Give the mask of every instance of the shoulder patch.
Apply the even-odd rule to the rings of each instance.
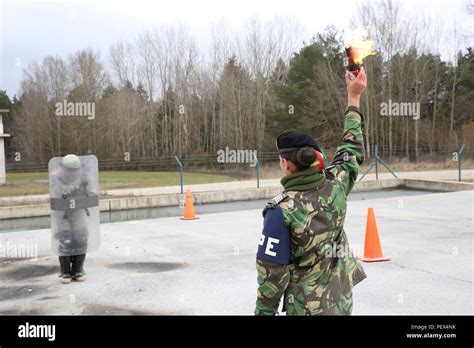
[[[278,204],[286,198],[289,196],[284,192],[274,197],[269,203]]]
[[[279,194],[266,203],[267,204],[262,212],[262,216],[265,217],[266,214],[269,209],[273,209],[286,198],[289,196],[284,192]]]
[[[283,213],[280,206],[276,205],[273,209],[269,209],[264,216],[264,224],[262,234],[260,238],[257,254],[257,257],[269,261],[285,265],[289,263],[291,250],[289,230],[285,223]]]

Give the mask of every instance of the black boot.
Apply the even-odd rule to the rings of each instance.
[[[86,256],[86,254],[82,254],[80,255],[76,255],[72,257],[72,266],[73,280],[78,281],[84,281],[86,279],[85,272],[83,268],[84,263]]]
[[[71,261],[71,257],[69,256],[59,256],[60,270],[59,277],[61,278],[61,282],[65,284],[67,284],[71,282],[72,278]]]

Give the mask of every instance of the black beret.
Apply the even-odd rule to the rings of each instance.
[[[311,147],[315,149],[320,152],[322,151],[317,143],[310,135],[303,132],[295,131],[289,131],[279,135],[277,139],[277,148],[279,153],[283,153],[292,152],[304,147]]]

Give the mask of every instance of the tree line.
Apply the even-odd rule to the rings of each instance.
[[[344,53],[343,32],[332,26],[315,35],[310,42],[299,42],[302,26],[290,18],[278,17],[266,22],[254,17],[247,21],[244,30],[238,33],[231,32],[223,25],[213,28],[211,44],[203,53],[188,29],[181,25],[154,28],[143,32],[133,40],[114,43],[106,55],[88,48],[80,50],[66,58],[49,56],[25,68],[19,95],[10,100],[4,90],[0,95],[0,107],[12,110],[4,120],[6,131],[13,135],[7,142],[7,156],[11,158],[19,151],[23,160],[45,163],[52,157],[69,153],[83,154],[94,153],[100,158],[122,158],[126,152],[132,158],[156,158],[173,155],[187,156],[217,153],[224,148],[274,151],[276,135],[286,130],[295,129],[310,132],[325,148],[335,147],[341,133],[346,100],[343,63]],[[364,135],[367,154],[372,155],[374,143],[382,146],[386,156],[405,156],[415,160],[427,153],[436,153],[448,146],[455,147],[474,138],[474,50],[467,44],[465,50],[449,52],[452,59],[442,59],[443,43],[464,38],[463,33],[446,34],[428,18],[410,21],[402,3],[388,1],[363,3],[352,19],[352,27],[367,27],[378,54],[366,59],[364,65],[369,78],[369,86],[361,102],[365,117]],[[57,104],[65,101],[75,103],[94,103],[96,118],[58,116],[55,112]],[[420,103],[420,118],[381,116],[381,103]]]

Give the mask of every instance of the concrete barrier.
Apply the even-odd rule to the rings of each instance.
[[[4,207],[0,207],[0,220],[19,218],[26,218],[33,217],[48,216],[50,213],[49,204],[38,204],[36,205],[25,205]]]
[[[403,187],[404,183],[404,179],[387,179],[389,180],[367,181],[362,181],[355,184],[352,192],[364,192],[384,190],[389,189],[393,189]]]
[[[448,192],[470,190],[474,190],[474,183],[462,182],[453,181],[431,180],[404,179],[404,183],[403,186],[408,189],[426,190],[431,191]]]
[[[182,193],[157,193],[159,188],[150,188],[149,190],[139,189],[135,192],[128,190],[126,191],[132,195],[124,197],[115,197],[108,192],[107,198],[101,199],[99,203],[100,211],[115,211],[146,208],[177,206],[183,198]],[[404,179],[392,179],[388,180],[370,181],[357,182],[354,187],[353,192],[362,192],[404,188],[411,189],[444,192],[468,190],[474,190],[474,183],[447,181]],[[218,203],[265,199],[269,199],[282,192],[281,186],[254,188],[256,187],[241,187],[243,183],[235,183],[236,188],[193,192],[193,196],[196,204]],[[0,198],[0,220],[19,218],[49,216],[49,195],[36,195],[34,196],[6,197]],[[122,190],[119,194],[125,194]],[[165,188],[165,192],[169,189]]]

